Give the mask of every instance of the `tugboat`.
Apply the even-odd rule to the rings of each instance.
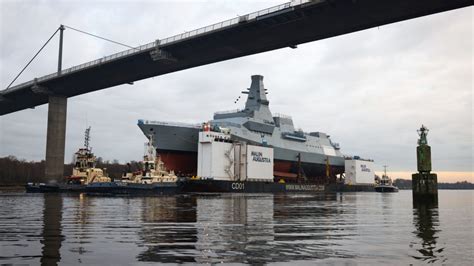
[[[84,148],[80,148],[74,155],[74,165],[72,175],[65,178],[66,183],[55,183],[51,184],[39,183],[29,183],[25,186],[26,192],[82,192],[86,191],[86,187],[91,184],[103,184],[111,182],[111,180],[102,169],[96,167],[97,160],[95,156],[92,152],[92,149],[89,145],[91,127],[88,127],[85,132]]]
[[[93,183],[86,186],[85,190],[90,193],[109,194],[137,194],[142,195],[149,194],[153,195],[179,193],[181,190],[181,185],[173,171],[167,171],[161,158],[156,155],[156,151],[153,145],[153,138],[150,134],[149,140],[145,145],[145,153],[143,159],[140,163],[141,169],[138,171],[133,172],[129,163],[128,168],[122,177],[122,180],[114,182],[97,183]]]
[[[398,187],[394,186],[391,179],[387,175],[386,169],[387,167],[388,166],[384,165],[384,174],[381,179],[376,179],[375,191],[378,192],[384,193],[387,192],[397,192],[399,191]]]
[[[80,148],[74,155],[74,166],[73,170],[72,175],[66,178],[68,184],[74,184],[87,185],[96,182],[111,182],[111,179],[106,175],[102,169],[96,167],[97,160],[95,156],[92,152],[92,149],[89,145],[90,135],[90,131],[91,127],[88,127],[85,132],[84,148]]]
[[[174,173],[174,171],[167,171],[163,161],[161,160],[161,156],[157,155],[154,146],[153,139],[153,135],[149,135],[149,141],[145,145],[145,153],[143,157],[143,161],[140,162],[141,170],[136,172],[132,172],[128,163],[129,168],[127,172],[122,176],[122,182],[129,183],[151,184],[156,183],[177,183],[177,177]]]

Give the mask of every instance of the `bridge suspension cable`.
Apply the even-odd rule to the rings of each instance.
[[[10,87],[18,78],[24,71],[32,62],[37,56],[44,48],[49,42],[56,34],[59,30],[60,30],[61,26],[56,29],[56,30],[51,36],[43,45],[39,50],[33,57],[19,73],[11,82],[7,87],[6,89],[10,88]]]
[[[129,48],[133,49],[137,49],[138,50],[137,48],[131,46],[115,41],[108,39],[104,37],[99,36],[91,33],[80,30],[66,25],[63,26],[65,27],[72,30],[94,37],[107,41]]]
[[[19,73],[11,82],[6,88],[5,90],[9,89],[11,86],[26,69],[38,55],[50,41],[56,34],[60,29],[62,27],[64,27],[78,32],[81,33],[113,43],[119,45],[129,48],[139,50],[135,47],[134,47],[103,37],[87,32],[78,29],[65,25],[61,25],[61,26],[56,29],[56,30],[51,36],[43,45],[39,50],[33,57]]]

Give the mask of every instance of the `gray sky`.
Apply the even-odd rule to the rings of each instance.
[[[245,101],[233,104],[241,90],[249,87],[251,74],[263,74],[272,112],[292,115],[296,126],[308,131],[321,131],[330,134],[333,140],[339,143],[345,154],[373,158],[379,165],[388,164],[391,171],[415,171],[417,130],[423,122],[430,130],[428,138],[432,149],[434,170],[443,171],[459,171],[472,172],[473,158],[473,52],[473,8],[469,7],[301,45],[296,49],[287,48],[191,69],[104,90],[71,98],[68,103],[66,162],[70,162],[74,151],[83,144],[83,133],[87,125],[92,125],[92,145],[97,156],[122,161],[139,160],[142,155],[145,138],[136,125],[138,119],[191,122],[202,122],[211,119],[214,111],[241,108]],[[135,46],[285,2],[283,1],[47,1],[1,1],[0,6],[1,49],[0,62],[0,88],[4,89],[27,62],[61,23]],[[14,155],[29,160],[41,160],[45,157],[47,105],[22,111],[0,117],[0,156]],[[63,68],[69,67],[120,51],[124,48],[66,29],[65,36]],[[57,37],[18,80],[20,82],[54,72],[57,64]]]

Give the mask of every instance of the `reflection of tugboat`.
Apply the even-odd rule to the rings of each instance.
[[[130,166],[126,173],[122,177],[122,181],[128,183],[136,183],[147,184],[169,182],[175,183],[177,181],[177,177],[173,171],[168,172],[165,167],[161,157],[156,155],[156,151],[153,145],[153,138],[150,134],[148,143],[145,144],[145,153],[143,161],[140,164],[141,166],[141,170],[136,172],[131,172]]]
[[[375,190],[377,192],[398,192],[399,189],[395,186],[392,183],[392,182],[391,178],[388,177],[386,171],[387,166],[384,166],[384,174],[381,179],[376,179],[376,183]]]
[[[71,176],[66,177],[67,183],[72,184],[78,184],[85,185],[96,182],[110,182],[111,180],[104,172],[101,168],[96,168],[96,158],[92,152],[92,148],[89,147],[90,133],[90,127],[86,129],[85,134],[84,148],[80,148],[74,155],[74,166],[73,171]]]

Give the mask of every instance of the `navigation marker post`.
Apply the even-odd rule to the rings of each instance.
[[[431,164],[431,149],[427,141],[427,135],[429,130],[423,125],[418,131],[417,131],[420,137],[418,141],[417,152],[417,165],[418,173],[412,174],[412,189],[413,201],[437,201],[438,197],[437,176],[435,173],[430,173],[432,169]]]

